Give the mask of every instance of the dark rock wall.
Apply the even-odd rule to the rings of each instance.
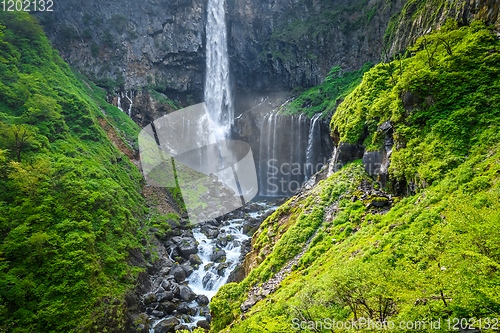
[[[398,53],[403,52],[406,48],[417,40],[421,36],[439,28],[448,18],[452,18],[458,21],[460,25],[468,25],[474,20],[481,20],[489,25],[493,25],[496,29],[497,35],[500,35],[500,2],[496,0],[460,0],[452,1],[440,0],[436,1],[420,0],[409,0],[402,10],[400,15],[395,15],[391,20],[386,36],[386,41],[391,53]]]
[[[205,40],[206,2],[197,0],[157,0],[139,1],[131,0],[85,1],[68,0],[54,2],[54,12],[38,14],[47,35],[67,62],[91,75],[101,78],[109,77],[119,81],[122,75],[125,82],[124,88],[128,89],[142,87],[148,84],[159,85],[171,90],[182,92],[203,90],[203,79],[205,67]]]
[[[339,65],[346,70],[358,69],[367,61],[377,62],[381,54],[381,43],[390,17],[399,11],[406,0],[358,0],[354,1],[340,0],[293,0],[228,0],[226,4],[228,37],[232,77],[236,92],[288,90],[297,86],[307,87],[319,84],[333,66]],[[56,2],[53,13],[38,14],[47,34],[66,61],[97,79],[112,78],[125,89],[135,89],[154,84],[165,92],[193,93],[202,98],[205,67],[205,41],[206,1],[196,0],[163,0],[135,1],[131,0],[87,1],[67,0]]]

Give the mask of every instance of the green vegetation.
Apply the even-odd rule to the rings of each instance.
[[[128,265],[129,251],[141,249],[138,217],[146,215],[144,200],[140,194],[142,178],[136,167],[111,143],[97,122],[105,120],[99,108],[106,110],[108,120],[130,140],[137,136],[138,128],[117,113],[117,109],[104,102],[104,92],[81,77],[78,81],[69,68],[51,48],[40,26],[26,13],[0,13],[0,68],[0,330],[10,332],[69,332],[75,330],[90,332],[103,332],[122,329],[124,324],[124,293],[134,286],[134,280],[140,268]]]
[[[383,141],[385,133],[377,130],[378,125],[389,119],[394,126],[395,145],[400,148],[393,152],[390,172],[398,180],[414,181],[422,188],[440,179],[449,171],[465,161],[473,146],[491,138],[484,134],[500,120],[500,71],[500,42],[482,23],[475,23],[470,27],[456,28],[456,23],[449,21],[441,30],[420,38],[409,52],[410,57],[387,64],[380,64],[364,75],[362,84],[357,87],[338,108],[331,122],[332,131],[340,133],[340,141],[363,143],[377,149]]]
[[[284,112],[288,114],[294,114],[302,112],[311,117],[315,114],[321,112],[326,115],[329,112],[333,112],[339,103],[359,85],[364,73],[368,71],[373,65],[372,63],[366,63],[359,71],[343,72],[339,66],[333,68],[328,75],[323,84],[312,88],[302,93],[285,108]]]
[[[453,22],[449,22],[440,30],[422,38],[409,51],[411,57],[376,66],[364,74],[362,83],[341,103],[332,119],[332,131],[344,142],[363,143],[370,149],[378,149],[386,134],[377,127],[389,119],[394,130],[395,145],[390,172],[393,178],[417,182],[416,194],[405,198],[393,198],[393,207],[376,208],[389,202],[388,198],[373,194],[364,196],[367,187],[373,189],[378,187],[364,172],[358,162],[350,164],[299,197],[292,198],[262,224],[252,241],[254,262],[258,265],[243,282],[222,287],[210,304],[213,314],[212,329],[217,332],[234,322],[229,332],[295,332],[293,318],[308,322],[330,318],[339,321],[356,320],[362,317],[377,321],[393,321],[398,332],[400,323],[422,321],[421,332],[450,331],[447,323],[455,318],[497,318],[500,311],[500,191],[500,113],[500,42],[482,23],[458,29]],[[247,299],[249,290],[272,277],[300,250],[313,234],[311,241],[305,252],[278,290],[259,302],[241,319],[239,306]],[[430,329],[430,322],[441,321],[441,329]],[[317,330],[309,326],[304,332],[332,331],[323,327]]]

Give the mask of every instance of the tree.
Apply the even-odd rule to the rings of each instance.
[[[7,146],[15,153],[17,162],[21,163],[21,153],[23,149],[27,147],[36,142],[34,133],[30,130],[28,126],[23,124],[8,126],[5,130],[1,131],[4,132],[4,136]]]

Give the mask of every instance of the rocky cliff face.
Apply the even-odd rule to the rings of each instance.
[[[113,78],[117,86],[127,89],[142,87],[148,84],[159,86],[180,92],[199,91],[203,89],[203,79],[205,65],[204,54],[205,2],[196,0],[151,0],[147,1],[113,0],[104,2],[93,0],[83,1],[56,1],[53,13],[39,14],[46,33],[67,62],[84,71],[91,77],[98,79]]]
[[[163,92],[180,92],[202,97],[205,66],[205,39],[206,1],[198,0],[152,0],[148,1],[112,0],[105,3],[94,0],[83,2],[69,0],[57,3],[53,13],[40,14],[40,18],[45,27],[45,31],[65,60],[105,86],[115,86],[124,89],[135,89],[150,85]],[[312,86],[321,82],[332,67],[338,65],[347,70],[356,69],[368,61],[377,62],[381,53],[381,42],[390,17],[399,12],[406,0],[358,0],[354,2],[345,0],[328,1],[324,0],[302,1],[267,0],[233,0],[226,2],[229,50],[234,83],[237,91],[256,91],[287,90],[297,86]]]
[[[399,15],[395,15],[390,21],[385,38],[385,42],[387,43],[391,54],[403,52],[408,46],[415,42],[418,37],[428,33],[434,29],[438,29],[448,18],[452,18],[458,21],[460,25],[468,25],[474,20],[483,20],[486,24],[495,26],[498,35],[500,36],[500,3],[495,0],[467,0],[445,1],[410,0],[406,4]]]

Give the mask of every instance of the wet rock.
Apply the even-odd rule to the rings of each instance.
[[[262,221],[252,218],[248,218],[250,219],[246,219],[246,221],[243,226],[242,231],[245,234],[249,236],[252,236],[258,229]]]
[[[204,295],[197,295],[195,299],[197,303],[201,306],[203,306],[208,305],[209,301],[208,297]]]
[[[168,280],[167,279],[163,279],[161,283],[162,288],[167,291],[170,290],[170,284]]]
[[[192,290],[187,286],[181,285],[179,288],[179,292],[180,298],[187,302],[190,302],[194,300],[196,296]]]
[[[161,318],[165,316],[165,313],[161,311],[153,310],[151,313],[152,316],[159,318]]]
[[[229,266],[229,264],[228,262],[224,262],[219,264],[216,269],[219,276],[224,276],[226,270]]]
[[[172,314],[176,309],[176,305],[172,302],[168,301],[164,302],[161,302],[159,306],[162,311],[168,314]]]
[[[191,237],[185,237],[181,239],[179,246],[178,244],[181,255],[185,258],[189,258],[190,255],[198,252],[198,249],[196,239]]]
[[[179,320],[174,317],[170,317],[172,318],[168,318],[161,321],[156,325],[154,329],[154,333],[166,333],[175,332],[175,327],[180,324]]]
[[[202,280],[202,284],[205,289],[210,290],[211,290],[213,286],[217,280],[213,273],[208,272],[203,278]]]
[[[226,253],[224,250],[220,249],[215,249],[213,253],[210,256],[210,260],[217,263],[222,262],[224,262],[226,259]]]
[[[212,318],[210,314],[206,314],[205,317],[208,322],[211,323]]]
[[[239,265],[229,274],[227,282],[229,283],[233,282],[238,283],[242,281],[245,277],[245,271],[243,266],[241,265]]]
[[[179,324],[181,325],[177,325],[175,328],[175,332],[179,332],[184,330],[188,330],[189,332],[189,327],[183,324]]]
[[[201,315],[204,316],[210,315],[210,310],[208,306],[202,306],[200,312]]]
[[[200,228],[200,231],[204,234],[210,239],[215,239],[219,235],[219,231],[217,227],[215,226],[209,225],[205,225]]]
[[[198,327],[202,328],[206,330],[210,330],[210,325],[208,321],[206,320],[201,320],[196,323],[197,327]]]
[[[204,270],[207,271],[211,269],[214,265],[214,263],[208,263],[208,264],[204,266]]]
[[[185,276],[188,277],[192,274],[194,270],[193,269],[190,265],[190,264],[191,263],[187,262],[181,265],[185,272]]]
[[[172,274],[177,282],[181,282],[181,281],[185,280],[186,276],[185,270],[180,265],[176,264],[174,265],[173,265],[170,271],[170,274]]]
[[[187,303],[183,302],[177,307],[177,311],[182,314],[185,314],[192,315],[194,311],[193,310]]]
[[[192,265],[198,265],[202,264],[202,261],[197,254],[191,254],[189,257],[189,261],[191,264]]]
[[[148,305],[154,302],[156,302],[157,299],[155,294],[154,293],[150,293],[146,295],[144,299],[144,304]]]
[[[171,291],[174,295],[174,297],[179,297],[180,290],[180,286],[176,283],[171,283]]]
[[[217,240],[217,245],[221,247],[226,247],[228,243],[227,238],[228,237],[222,236],[221,238],[220,234]]]
[[[143,313],[139,314],[135,314],[131,315],[132,329],[135,332],[144,333],[148,333],[148,330],[146,329],[148,318],[147,314]]]
[[[171,301],[174,297],[174,293],[173,295],[172,291],[166,291],[157,295],[157,300],[158,302],[165,301]]]

